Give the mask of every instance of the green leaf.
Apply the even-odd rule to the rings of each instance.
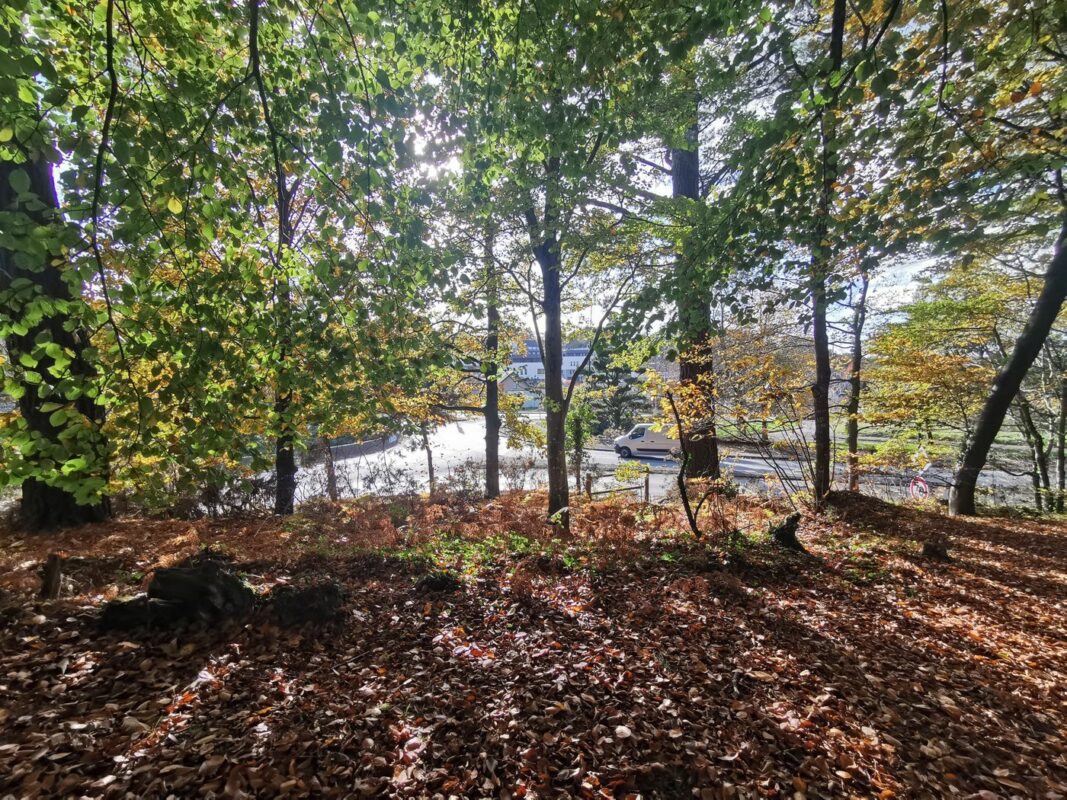
[[[29,192],[30,186],[30,178],[26,171],[22,169],[16,169],[9,175],[9,183],[16,193],[23,194]]]

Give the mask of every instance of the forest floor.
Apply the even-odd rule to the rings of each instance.
[[[608,502],[577,506],[567,539],[543,524],[544,496],[518,494],[490,503],[404,501],[318,506],[289,519],[158,521],[130,519],[53,535],[0,534],[0,797],[304,797],[750,797],[1053,798],[1067,795],[1067,523],[997,516],[965,521],[867,498],[836,495],[828,514],[802,520],[799,535],[809,554],[781,551],[766,537],[767,521],[783,513],[751,499],[717,506],[709,527],[743,532],[693,541],[675,511]],[[346,591],[343,618],[325,628],[283,629],[260,612],[238,623],[173,631],[104,633],[96,625],[103,601],[141,589],[152,569],[180,562],[205,548],[231,556],[233,567],[255,590],[333,580]],[[71,585],[58,601],[37,601],[38,568],[51,551],[68,554]],[[420,577],[445,568],[461,580],[455,591],[430,591]],[[923,558],[920,544],[948,536],[951,562]]]

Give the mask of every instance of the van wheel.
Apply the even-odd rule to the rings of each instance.
[[[618,455],[622,458],[627,459],[632,457],[632,451],[627,447],[621,447]]]

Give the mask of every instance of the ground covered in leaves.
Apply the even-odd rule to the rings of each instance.
[[[601,502],[576,508],[572,537],[564,538],[542,523],[543,496],[516,494],[492,503],[397,501],[309,509],[289,520],[169,521],[129,520],[43,537],[0,535],[0,796],[405,797],[1058,797],[1067,795],[1064,732],[1067,715],[1067,524],[1005,517],[962,521],[864,498],[838,496],[827,516],[802,521],[799,535],[809,554],[780,551],[766,539],[766,524],[783,512],[745,499],[715,505],[709,540],[695,543],[673,510]],[[338,582],[346,593],[343,619],[326,628],[281,629],[261,614],[230,625],[110,634],[97,629],[98,608],[107,598],[138,591],[154,568],[178,563],[206,548],[227,555],[242,578],[261,593],[279,583]],[[67,592],[57,601],[37,601],[38,570],[49,552],[69,555]],[[920,543],[949,536],[951,562],[923,558]]]

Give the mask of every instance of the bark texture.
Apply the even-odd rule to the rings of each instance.
[[[956,472],[949,498],[950,513],[958,515],[974,515],[976,511],[975,495],[978,476],[985,465],[991,446],[1028,371],[1040,352],[1042,347],[1067,295],[1067,221],[1061,231],[1054,256],[1046,273],[1042,290],[1008,359],[998,373],[981,411],[972,436],[967,444]]]

